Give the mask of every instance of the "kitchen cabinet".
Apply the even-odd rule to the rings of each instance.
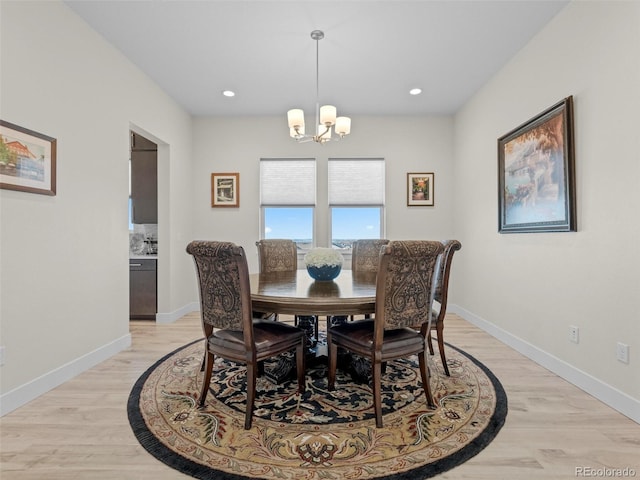
[[[145,258],[131,258],[129,262],[130,270],[130,319],[155,319],[157,311],[157,259]]]
[[[131,189],[132,211],[132,223],[137,224],[157,224],[157,218],[157,145],[154,143],[132,132],[131,149]]]

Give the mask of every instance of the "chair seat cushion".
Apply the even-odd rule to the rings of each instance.
[[[293,326],[280,322],[259,319],[254,322],[254,341],[258,351],[272,351],[287,348],[299,341],[304,335],[303,331]],[[215,331],[208,340],[210,345],[216,347],[231,351],[235,351],[244,356],[245,350],[243,334],[241,331],[223,329]]]
[[[374,333],[374,319],[363,320],[351,322],[336,326],[331,328],[331,337],[337,344],[353,350],[362,352],[373,351]],[[393,358],[397,355],[405,355],[417,352],[424,349],[425,345],[424,337],[418,331],[408,328],[398,328],[400,329],[385,330],[384,335],[384,341],[382,347],[382,353],[383,359],[389,358]]]

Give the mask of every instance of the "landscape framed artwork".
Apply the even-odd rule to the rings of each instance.
[[[407,173],[407,206],[434,206],[434,173]]]
[[[570,95],[498,139],[499,233],[550,232],[576,232],[576,206],[573,119],[573,99]]]
[[[56,194],[56,139],[13,124],[0,120],[0,188],[5,189],[52,196]]]
[[[211,173],[211,207],[239,207],[239,173]]]

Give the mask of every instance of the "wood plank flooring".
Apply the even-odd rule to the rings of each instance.
[[[198,313],[192,313],[169,325],[142,321],[131,321],[132,347],[0,419],[0,479],[5,480],[94,480],[152,480],[191,478],[166,466],[145,451],[134,436],[128,423],[126,405],[131,388],[140,375],[159,358],[179,347],[202,336]],[[567,479],[588,476],[578,470],[596,476],[597,469],[634,469],[636,478],[640,478],[640,426],[584,392],[522,356],[456,315],[447,315],[444,340],[461,348],[488,366],[500,380],[507,392],[509,411],[505,425],[492,443],[468,462],[442,474],[437,478],[486,480],[507,479]],[[616,477],[610,474],[598,477]]]

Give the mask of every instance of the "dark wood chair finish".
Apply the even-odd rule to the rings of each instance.
[[[462,248],[461,243],[457,240],[443,240],[444,250],[442,253],[436,278],[436,287],[434,296],[434,300],[439,303],[439,308],[434,307],[434,320],[430,329],[436,331],[438,346],[441,359],[445,374],[450,376],[445,354],[443,330],[447,306],[448,294],[448,288],[452,261],[454,253]],[[428,333],[428,342],[430,354],[434,354],[431,331]]]
[[[292,326],[279,322],[253,318],[248,268],[245,253],[242,247],[229,242],[201,241],[193,241],[187,247],[187,252],[192,255],[195,263],[199,286],[202,324],[205,340],[205,372],[198,403],[202,407],[209,389],[214,361],[216,355],[232,361],[246,364],[247,403],[244,429],[251,428],[256,389],[256,379],[260,362],[285,352],[295,350],[298,386],[299,392],[305,392],[305,357],[304,353],[305,341],[304,332]]]
[[[383,427],[381,399],[381,372],[383,363],[395,359],[418,355],[424,392],[429,407],[435,407],[429,385],[429,370],[427,362],[427,336],[431,327],[433,297],[435,289],[434,280],[438,258],[444,249],[440,241],[391,241],[385,248],[380,258],[379,268],[376,281],[376,301],[375,318],[355,321],[328,328],[329,362],[328,388],[334,391],[335,385],[338,346],[369,360],[371,364],[373,401],[377,428]],[[420,325],[420,331],[413,329],[415,325]]]

